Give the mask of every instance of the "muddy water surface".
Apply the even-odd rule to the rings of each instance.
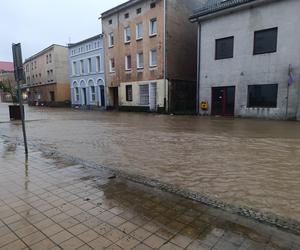
[[[155,178],[163,182],[174,184],[188,190],[195,191],[226,202],[253,208],[298,220],[300,220],[300,123],[295,122],[210,118],[203,118],[188,116],[173,116],[127,113],[77,111],[64,109],[29,108],[26,115],[28,120],[27,127],[29,140],[37,144],[48,145],[63,152],[83,159],[95,161],[100,164],[113,168],[125,170],[130,173],[143,175],[147,177]],[[20,125],[16,123],[1,122],[6,120],[6,106],[0,105],[0,135],[21,137]]]

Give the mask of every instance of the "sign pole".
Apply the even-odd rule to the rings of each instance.
[[[24,115],[25,111],[23,104],[21,90],[20,86],[20,82],[23,78],[23,64],[22,59],[21,44],[19,43],[17,44],[13,44],[12,47],[13,56],[14,64],[15,77],[17,84],[18,96],[20,111],[21,116],[22,124],[23,137],[24,141],[25,155],[28,156],[28,149],[27,140],[25,123],[25,119]]]

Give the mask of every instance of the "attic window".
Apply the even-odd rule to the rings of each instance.
[[[139,14],[141,13],[141,8],[137,8],[139,9],[136,9],[136,13]]]
[[[154,2],[150,4],[150,7],[151,9],[156,7],[156,3]]]
[[[124,14],[124,18],[127,19],[129,18],[129,13],[125,13],[127,14]]]
[[[109,25],[113,24],[112,23],[112,19],[111,19],[108,21]]]

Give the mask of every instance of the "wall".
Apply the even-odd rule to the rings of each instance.
[[[286,105],[288,73],[289,64],[293,66],[294,76],[296,81],[290,89],[288,116],[289,119],[294,119],[296,116],[299,99],[300,65],[300,34],[298,30],[299,23],[298,12],[300,8],[300,1],[296,0],[290,0],[286,1],[277,1],[270,4],[209,20],[202,23],[201,58],[200,101],[208,101],[211,112],[211,87],[222,86],[236,86],[235,112],[235,116],[268,118],[279,119],[284,119],[286,114]],[[257,84],[271,84],[274,83],[279,84],[278,103],[278,107],[265,109],[259,108],[247,108],[247,91],[248,85]],[[278,27],[278,45],[276,53],[257,55],[253,55],[253,51],[254,31],[265,29],[274,27]],[[215,40],[223,37],[234,36],[234,58],[214,61],[215,55]]]
[[[88,98],[87,99],[87,106],[100,106],[101,102],[100,87],[97,85],[105,85],[104,62],[104,55],[103,40],[100,34],[97,38],[93,39],[88,39],[73,46],[69,46],[69,75],[71,87],[71,95],[72,105],[83,105],[84,103],[82,95],[80,93],[80,99],[78,100],[75,99],[74,90],[74,84],[77,84],[78,88],[83,83],[86,89]],[[91,93],[90,89],[88,85],[91,80],[96,88],[96,101],[91,101]],[[84,75],[80,71],[80,60],[84,60]],[[97,71],[97,64],[96,57],[100,55],[100,72]],[[90,58],[92,66],[92,71],[88,73],[88,58]],[[77,70],[77,74],[74,74],[73,69],[73,62],[76,62]],[[86,50],[86,46],[88,46],[91,45],[91,49]],[[83,48],[83,52],[79,52],[79,48]],[[76,54],[72,54],[72,50],[76,50]],[[97,46],[99,41],[99,47]],[[82,92],[81,88],[79,91]]]
[[[151,0],[145,0],[136,5],[109,16],[102,18],[102,27],[104,35],[105,53],[105,57],[107,86],[110,87],[119,86],[121,82],[131,82],[149,80],[154,80],[163,78],[163,27],[164,29],[163,20],[163,1],[161,0],[156,1],[156,8],[150,9]],[[156,37],[149,38],[149,23],[150,19],[156,17],[158,21],[158,33]],[[149,54],[150,50],[156,48],[158,52],[158,59],[157,57],[158,64],[156,68],[150,69],[149,64]],[[144,54],[144,69],[137,71],[136,54],[142,50]],[[136,24],[142,22],[143,22],[143,39],[139,41],[136,40]],[[124,44],[124,27],[131,26],[131,40],[130,44]],[[126,71],[125,69],[125,55],[132,55],[132,71]],[[115,40],[115,45],[112,49],[108,47],[108,37],[111,32],[114,32]],[[116,73],[109,73],[109,61],[112,57],[115,59]],[[142,8],[142,13],[138,15],[136,13],[136,8]],[[124,15],[125,13],[129,13],[129,18],[125,20]],[[107,22],[112,18],[112,23],[110,26]]]

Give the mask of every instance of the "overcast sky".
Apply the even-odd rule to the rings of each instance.
[[[1,29],[0,38],[0,61],[12,61],[11,44],[20,42],[22,44],[23,60],[27,58],[54,43],[65,45],[70,42],[76,42],[101,33],[101,26],[98,18],[101,13],[127,0],[86,0],[82,1],[76,0],[3,0],[1,2],[0,25]]]

